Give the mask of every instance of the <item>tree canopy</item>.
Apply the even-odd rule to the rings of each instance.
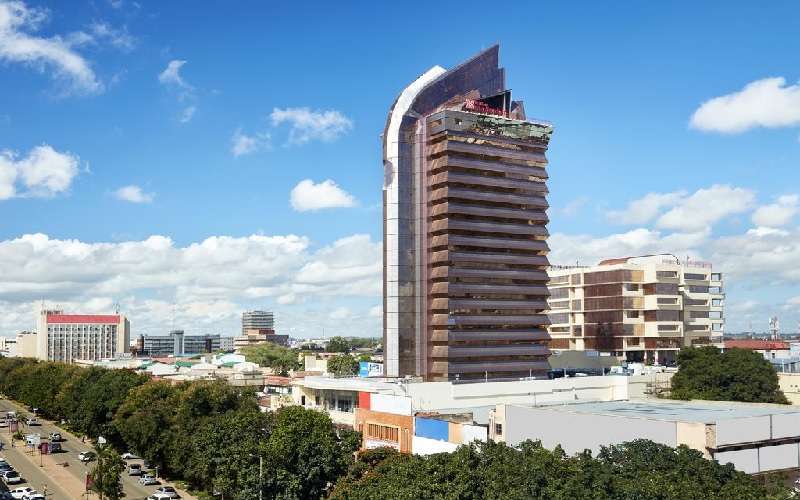
[[[677,355],[678,370],[671,380],[671,398],[685,400],[694,399],[789,404],[779,387],[778,376],[772,365],[757,352],[735,348],[720,352],[716,347],[709,346],[698,348],[684,348]]]
[[[330,358],[327,363],[328,372],[336,376],[341,377],[352,376],[358,373],[359,363],[355,358],[348,354],[340,354]]]
[[[281,375],[288,375],[289,370],[295,370],[299,369],[301,365],[299,361],[299,352],[270,342],[246,347],[240,350],[245,357],[246,361],[258,364],[259,366],[272,368],[275,373]]]
[[[124,497],[123,486],[121,475],[125,470],[126,464],[117,452],[111,446],[103,446],[97,449],[97,460],[90,474],[91,482],[91,491],[97,492],[101,499],[118,500]]]
[[[700,452],[681,446],[676,449],[644,440],[639,440],[605,448],[594,458],[589,451],[568,458],[560,448],[548,451],[538,442],[526,441],[516,448],[493,442],[479,443],[459,447],[455,452],[437,454],[426,457],[400,454],[391,450],[379,449],[363,453],[344,478],[338,481],[330,500],[387,498],[404,499],[428,498],[447,499],[548,499],[560,500],[585,499],[763,499],[774,493],[778,499],[780,491],[770,492],[744,473],[736,471],[731,464],[723,465],[705,459]]]

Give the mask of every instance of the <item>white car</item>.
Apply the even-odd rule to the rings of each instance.
[[[88,462],[92,461],[96,459],[96,453],[95,453],[91,451],[86,451],[78,454],[78,457],[81,462]]]
[[[154,494],[147,498],[154,500],[170,500],[179,498],[176,493],[155,492]]]
[[[23,500],[46,500],[46,498],[44,494],[35,491],[33,492],[28,494],[24,496],[23,495]]]
[[[145,474],[140,477],[139,482],[141,484],[145,486],[155,485],[159,484],[159,482],[153,475],[149,474]]]
[[[155,491],[154,495],[159,499],[175,499],[180,497],[174,487],[168,486],[161,486]]]
[[[20,487],[10,491],[11,495],[14,499],[23,499],[25,495],[32,493],[36,493],[34,489],[30,487]]]
[[[12,470],[7,472],[3,475],[3,479],[6,484],[18,484],[24,482],[23,478],[19,474],[18,472]]]

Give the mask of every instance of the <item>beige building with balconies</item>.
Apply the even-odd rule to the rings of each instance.
[[[632,361],[672,362],[680,347],[709,345],[722,346],[724,297],[721,273],[713,271],[710,263],[697,261],[681,261],[671,254],[606,260],[594,267],[550,267],[549,328],[551,350],[594,350]]]

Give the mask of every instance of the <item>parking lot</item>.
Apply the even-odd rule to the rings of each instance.
[[[47,486],[47,499],[61,499],[86,498],[84,491],[86,476],[93,466],[93,462],[84,463],[79,460],[78,453],[93,450],[89,442],[82,443],[80,438],[73,435],[58,427],[53,423],[43,419],[39,419],[41,425],[31,426],[20,425],[19,429],[23,434],[38,433],[43,439],[53,432],[59,432],[65,440],[61,442],[63,452],[40,456],[38,450],[34,452],[17,440],[15,448],[11,448],[11,431],[7,428],[0,429],[0,442],[5,446],[1,454],[8,462],[27,482],[21,484],[33,487],[40,492]],[[144,486],[139,483],[139,476],[129,476],[126,472],[123,476],[124,490],[128,499],[143,499],[154,493],[158,485]],[[0,415],[4,415],[8,410],[27,415],[32,414],[9,400],[0,400]],[[181,493],[182,498],[192,499],[194,497]],[[142,464],[142,460],[131,460],[127,462]],[[17,485],[9,485],[12,490]]]

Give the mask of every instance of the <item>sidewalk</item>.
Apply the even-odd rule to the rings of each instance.
[[[22,462],[26,462],[26,466],[18,465],[20,474],[27,480],[27,484],[22,485],[32,487],[42,493],[44,484],[47,483],[48,496],[57,500],[62,499],[80,499],[84,491],[84,485],[63,467],[56,464],[51,455],[45,455],[41,457],[42,466],[40,466],[40,458],[37,451],[33,456],[24,445],[18,441],[15,447],[11,447],[10,435],[2,434],[0,438],[4,445],[3,452],[13,465]],[[46,477],[46,481],[37,480],[31,476],[31,472],[37,470]]]

